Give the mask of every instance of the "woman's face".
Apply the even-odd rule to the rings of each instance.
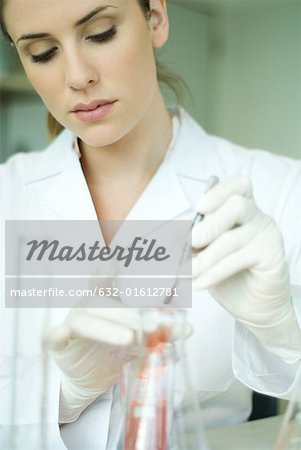
[[[15,44],[28,77],[34,87],[54,117],[65,127],[70,129],[86,143],[94,147],[110,145],[128,134],[136,126],[151,107],[157,96],[158,88],[153,48],[163,45],[167,39],[168,29],[165,7],[165,0],[150,0],[154,10],[151,21],[147,21],[137,0],[6,0],[4,14],[6,27]]]

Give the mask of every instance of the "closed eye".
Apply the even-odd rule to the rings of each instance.
[[[31,55],[31,58],[34,63],[45,62],[49,61],[54,55],[57,49],[57,47],[53,47],[45,52],[37,55]]]
[[[117,34],[117,30],[115,26],[113,26],[113,27],[106,31],[105,32],[89,36],[88,35],[86,39],[91,41],[94,42],[105,42],[110,40]]]
[[[89,36],[88,35],[86,39],[90,41],[99,43],[100,42],[106,42],[114,38],[114,37],[117,33],[117,30],[115,26],[113,26],[108,30],[102,33],[97,34]],[[32,62],[37,63],[44,63],[52,59],[56,52],[58,48],[54,47],[42,53],[37,55],[31,55]]]

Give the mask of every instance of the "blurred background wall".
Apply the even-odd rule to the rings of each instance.
[[[185,106],[207,131],[224,137],[247,147],[263,148],[279,154],[301,158],[301,0],[168,0],[171,25],[170,39],[166,47],[158,52],[159,59],[176,74],[180,75],[186,82],[191,92],[185,102]],[[18,65],[14,64],[13,54],[1,43],[0,82],[0,162],[4,161],[12,154],[19,151],[28,151],[43,148],[48,142],[45,122],[46,114],[44,106],[28,85]]]

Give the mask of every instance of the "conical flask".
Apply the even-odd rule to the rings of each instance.
[[[205,439],[198,404],[191,388],[185,357],[184,346],[184,337],[187,329],[184,310],[156,309],[143,311],[141,320],[150,319],[157,324],[156,330],[152,332],[144,332],[141,338],[142,344],[135,358],[124,365],[120,388],[121,413],[119,423],[110,432],[108,450],[209,450]]]
[[[276,443],[275,450],[301,450],[301,363],[300,365],[297,378],[297,382],[291,398],[288,404],[283,420],[278,437]]]

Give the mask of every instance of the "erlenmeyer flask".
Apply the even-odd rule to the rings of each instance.
[[[185,310],[157,309],[143,311],[142,320],[149,318],[157,323],[156,331],[143,333],[141,346],[135,360],[124,365],[122,378],[120,386],[122,406],[119,423],[111,432],[116,436],[109,442],[116,442],[107,448],[117,450],[208,450],[203,431],[199,409],[191,388],[185,361],[184,345],[185,327]]]
[[[301,365],[300,365],[297,378],[297,382],[291,398],[288,404],[276,443],[275,450],[301,450]]]

